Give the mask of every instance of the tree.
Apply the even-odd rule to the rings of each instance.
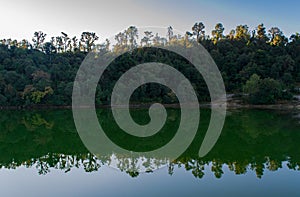
[[[72,51],[76,51],[78,48],[78,42],[77,44],[78,40],[76,36],[75,35],[72,39]]]
[[[170,42],[173,38],[174,36],[174,34],[172,26],[169,26],[167,29],[167,37]]]
[[[292,42],[296,42],[300,40],[300,35],[297,31],[296,33],[291,35],[290,38],[290,39]]]
[[[167,39],[163,37],[160,37],[158,34],[157,32],[153,39],[153,45],[155,46],[162,45],[166,45],[167,41]]]
[[[226,36],[227,39],[232,40],[234,39],[235,35],[235,31],[236,30],[232,29],[229,34],[229,35]]]
[[[272,28],[269,32],[270,42],[266,36],[266,31],[263,24],[259,24],[255,32],[253,29],[250,40],[250,31],[247,25],[239,25],[236,30],[231,30],[229,34],[224,37],[224,27],[220,23],[215,26],[212,39],[204,34],[204,24],[198,21],[192,28],[192,32],[187,32],[185,36],[176,35],[170,25],[167,36],[160,36],[157,32],[145,31],[141,41],[142,46],[148,47],[136,49],[139,35],[136,27],[130,26],[115,36],[116,42],[111,43],[107,40],[102,43],[97,43],[98,37],[95,33],[87,32],[82,33],[81,38],[71,37],[63,32],[57,36],[52,36],[48,43],[44,41],[45,33],[36,32],[33,43],[26,40],[0,39],[0,76],[4,79],[0,83],[0,90],[1,100],[8,105],[23,105],[28,101],[21,96],[26,86],[32,85],[33,91],[37,91],[35,99],[44,92],[46,87],[53,87],[53,96],[41,99],[41,103],[64,105],[71,105],[70,95],[71,85],[78,69],[88,51],[99,51],[103,52],[110,51],[107,55],[113,55],[132,49],[131,53],[126,53],[111,64],[108,70],[114,71],[108,75],[116,78],[131,65],[152,61],[164,62],[173,65],[176,69],[181,68],[183,72],[195,82],[191,83],[197,92],[201,101],[209,101],[209,96],[205,83],[189,65],[188,63],[171,53],[164,55],[159,50],[153,51],[150,46],[177,45],[189,47],[195,44],[192,40],[200,39],[202,44],[211,55],[221,71],[228,92],[241,92],[246,83],[254,73],[260,77],[258,85],[253,88],[258,88],[257,92],[267,92],[261,85],[262,83],[275,85],[279,83],[282,90],[281,97],[274,96],[275,100],[290,98],[290,92],[294,91],[296,86],[300,81],[300,37],[299,32],[291,35],[289,42],[278,28]],[[169,90],[150,85],[138,91],[134,98],[138,102],[149,102],[146,96],[156,97],[166,103],[178,102]],[[98,93],[101,103],[107,103],[110,99],[110,92],[104,88],[110,88],[111,84],[110,80],[106,78]],[[41,49],[31,51],[32,47]],[[256,96],[260,98],[260,94],[251,94]],[[267,101],[258,101],[262,104]]]
[[[125,32],[127,39],[127,40],[129,43],[129,45],[128,45],[130,49],[133,49],[137,47],[138,31],[138,29],[134,26],[130,26]]]
[[[23,49],[29,49],[30,45],[29,41],[25,39],[24,39],[19,43],[19,47]]]
[[[260,76],[256,75],[258,74],[253,74],[250,78],[246,83],[243,88],[243,90],[244,92],[249,94],[253,94],[258,91],[260,79]]]
[[[63,50],[65,53],[68,49],[70,52],[72,47],[71,44],[71,40],[66,33],[62,32],[61,31],[63,43],[63,48],[64,46]]]
[[[205,30],[205,25],[201,22],[197,23],[196,22],[192,28],[193,34],[194,35],[196,36],[197,43],[198,42],[203,39],[205,38],[205,33],[204,28]]]
[[[25,103],[30,104],[32,102],[36,104],[40,103],[44,97],[46,97],[48,95],[52,95],[53,93],[53,89],[49,86],[45,87],[44,91],[42,91],[38,90],[31,85],[27,85],[29,86],[26,86],[23,92],[22,97],[24,100],[25,98],[27,102]]]
[[[260,78],[257,74],[253,74],[243,87],[244,92],[248,94],[248,102],[252,104],[274,104],[277,100],[282,98],[282,92],[283,94],[282,88],[280,82],[271,78],[260,79]]]
[[[56,49],[54,45],[50,42],[46,42],[43,47],[43,51],[48,55],[56,52]]]
[[[127,37],[125,33],[126,32],[120,32],[116,35],[115,36],[116,43],[115,45],[113,50],[115,51],[113,52],[119,53],[119,52],[124,50],[127,46]]]
[[[266,29],[262,23],[258,25],[256,29],[257,29],[257,37],[256,35],[257,39],[264,41],[267,41],[268,39],[267,35],[266,34]]]
[[[46,34],[41,31],[37,31],[39,32],[34,32],[34,37],[32,38],[33,44],[33,46],[35,49],[42,50],[42,46],[47,34]]]
[[[144,32],[145,36],[141,39],[141,44],[142,46],[144,42],[144,45],[149,46],[151,43],[153,36],[152,31],[146,31]]]
[[[216,24],[216,25],[214,30],[212,30],[212,34],[213,38],[212,39],[215,45],[221,38],[222,40],[224,37],[223,33],[225,28],[223,26],[221,23],[220,23]]]
[[[250,35],[248,26],[246,25],[240,25],[236,27],[236,30],[235,39],[240,40],[248,41],[250,39]]]
[[[55,43],[57,44],[55,44],[57,51],[58,52],[63,52],[64,51],[64,47],[63,38],[61,36],[57,36],[55,39]]]
[[[97,33],[91,32],[83,32],[81,35],[80,43],[83,48],[83,51],[86,52],[90,52],[93,48],[95,45],[95,41],[96,41],[100,38],[95,34]]]
[[[284,36],[282,31],[277,27],[273,27],[267,32],[269,32],[270,40],[270,44],[274,46],[280,46],[278,45],[282,44],[286,43],[286,38]]]

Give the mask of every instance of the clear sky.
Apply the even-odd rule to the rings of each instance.
[[[191,29],[191,27],[195,22],[202,21],[206,27],[206,33],[210,34],[215,24],[219,22],[223,23],[226,33],[240,24],[246,24],[252,29],[256,27],[259,23],[264,23],[268,29],[273,26],[278,26],[287,36],[300,31],[300,1],[296,0],[287,0],[283,1],[271,0],[185,0],[178,1],[174,0],[109,0],[33,0],[1,0],[0,23],[1,25],[0,38],[7,38],[20,39],[25,38],[30,40],[34,32],[40,30],[48,34],[48,37],[60,35],[61,30],[67,33],[71,36],[80,36],[81,32],[86,31],[91,31],[95,32],[103,39],[112,36],[131,25],[139,26],[157,26],[166,27],[170,25],[177,30],[184,32]]]

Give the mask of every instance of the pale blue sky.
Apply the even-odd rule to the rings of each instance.
[[[1,1],[0,23],[1,25],[0,38],[14,38],[18,39],[25,38],[31,40],[34,31],[41,30],[48,34],[48,37],[60,35],[61,30],[67,33],[71,36],[79,35],[84,31],[94,31],[103,39],[111,36],[123,30],[131,25],[139,26],[157,26],[166,27],[170,25],[182,32],[189,30],[194,23],[202,20],[206,26],[206,33],[210,34],[212,29],[216,23],[222,22],[225,27],[225,32],[228,32],[236,26],[240,24],[246,24],[253,29],[260,23],[264,23],[268,29],[272,26],[277,26],[287,35],[300,31],[300,11],[299,13],[300,1],[295,0],[275,1],[267,0],[263,1],[255,0],[226,0],[183,0],[179,1],[165,0],[111,0],[107,1],[99,0],[86,0],[82,1],[70,0],[8,0]]]

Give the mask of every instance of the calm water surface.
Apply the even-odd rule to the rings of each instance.
[[[199,130],[193,142],[187,151],[175,161],[170,161],[166,158],[147,158],[142,156],[138,158],[110,152],[104,152],[96,157],[86,149],[76,131],[73,121],[71,110],[9,111],[1,111],[0,120],[0,196],[145,196],[255,196],[300,196],[300,119],[299,112],[293,111],[250,110],[232,110],[228,112],[225,125],[221,135],[215,147],[204,158],[199,158],[197,154],[209,122],[210,110],[201,110],[201,118]],[[180,117],[180,109],[168,109],[168,123],[154,138],[137,143],[132,139],[124,134],[113,136],[114,132],[118,129],[108,110],[98,110],[99,122],[104,125],[108,136],[118,144],[133,150],[140,148],[144,150],[160,147],[174,136]],[[133,110],[131,114],[137,123],[146,124],[149,120],[146,110]]]

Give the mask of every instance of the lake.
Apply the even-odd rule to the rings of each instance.
[[[8,110],[1,111],[0,122],[0,180],[1,196],[129,196],[255,196],[300,196],[300,120],[299,111],[287,111],[243,109],[229,110],[227,114],[226,121],[221,135],[213,149],[203,158],[198,157],[198,151],[208,125],[211,110],[201,108],[201,119],[198,131],[193,141],[187,150],[175,161],[169,161],[167,157],[147,158],[141,154],[139,158],[124,154],[113,153],[108,151],[96,156],[90,153],[82,142],[76,130],[71,110],[26,110],[22,111]],[[140,149],[145,151],[159,147],[170,140],[175,134],[180,116],[180,109],[167,109],[170,122],[154,138],[137,143],[124,133],[117,136],[113,135],[117,128],[108,109],[98,109],[97,114],[100,122],[106,130],[106,135],[125,148],[132,150]],[[149,120],[146,109],[134,109],[130,112],[134,120],[140,124],[146,124]]]

